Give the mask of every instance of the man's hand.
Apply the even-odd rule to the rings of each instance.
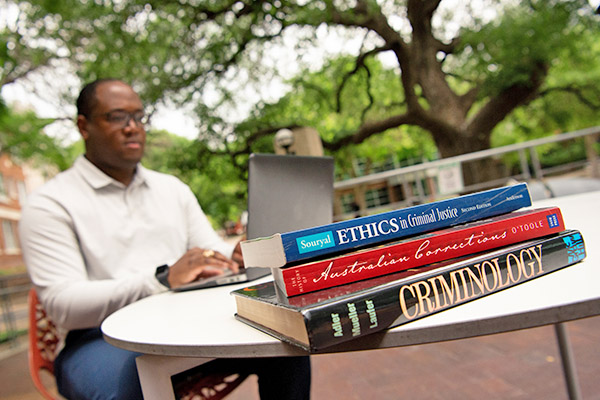
[[[175,288],[187,283],[200,279],[224,274],[228,269],[235,273],[239,271],[239,267],[238,263],[215,251],[197,248],[193,248],[188,251],[175,263],[169,268],[168,280],[171,288]]]
[[[233,252],[232,257],[233,261],[234,261],[242,268],[244,267],[244,263],[242,254],[241,249],[241,239],[237,244]]]

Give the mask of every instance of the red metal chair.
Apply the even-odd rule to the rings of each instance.
[[[38,299],[35,289],[31,288],[28,295],[29,317],[29,344],[28,349],[29,369],[31,377],[36,388],[45,399],[51,400],[55,399],[54,395],[50,393],[41,380],[40,371],[45,370],[52,375],[54,374],[53,362],[58,341],[57,330],[53,322],[47,317],[46,313]]]
[[[200,377],[196,376],[191,380],[174,385],[174,390],[176,394],[176,398],[180,400],[219,400],[223,399],[236,388],[246,379],[247,375],[233,374],[226,374],[212,374]]]
[[[29,348],[28,353],[30,374],[36,388],[46,400],[55,400],[54,395],[50,393],[41,380],[40,371],[45,370],[53,375],[54,371],[53,364],[58,339],[56,327],[47,315],[38,299],[36,291],[32,288],[29,292],[28,300],[29,306]],[[194,380],[189,378],[174,387],[177,399],[186,400],[190,399],[199,400],[220,400],[230,393],[246,379],[247,375],[231,374],[211,374],[202,376],[194,376]]]

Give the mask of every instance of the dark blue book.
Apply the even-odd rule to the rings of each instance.
[[[353,250],[460,224],[507,213],[531,205],[531,198],[527,185],[523,183],[515,185],[508,186],[387,212],[285,233],[279,233],[269,237],[243,241],[241,246],[245,267],[264,267],[277,268],[301,261],[334,255]]]

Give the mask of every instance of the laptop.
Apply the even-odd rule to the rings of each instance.
[[[247,239],[252,239],[331,223],[333,218],[333,200],[334,162],[332,157],[323,157],[267,154],[251,154],[249,158],[248,171],[248,218],[246,233]],[[270,274],[270,268],[251,267],[243,269],[238,274],[223,275],[192,282],[174,289],[174,291],[185,291],[252,281]]]

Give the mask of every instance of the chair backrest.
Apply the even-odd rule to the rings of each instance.
[[[29,342],[28,349],[29,369],[31,377],[36,388],[42,395],[45,399],[54,400],[54,397],[42,383],[40,375],[40,370],[45,370],[54,375],[54,370],[53,363],[58,342],[57,328],[46,314],[37,296],[35,289],[31,288],[29,292],[28,300],[29,312]]]

